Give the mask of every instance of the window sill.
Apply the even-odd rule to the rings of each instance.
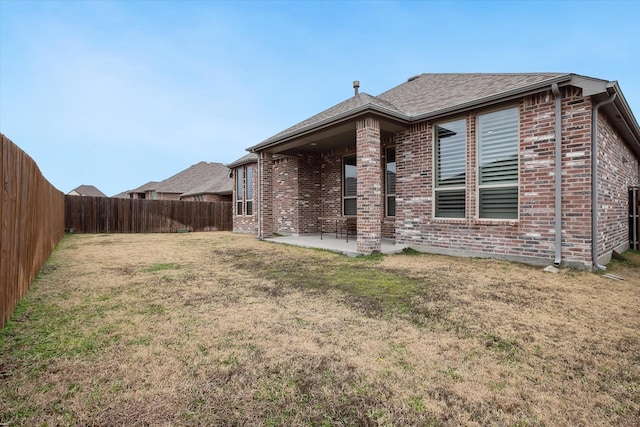
[[[465,218],[453,218],[439,217],[435,217],[434,216],[433,221],[437,223],[454,223],[469,222],[469,219]]]
[[[474,223],[479,225],[500,226],[517,226],[519,221],[516,219],[497,219],[479,218],[474,219]]]
[[[492,219],[470,218],[432,218],[432,223],[439,224],[466,224],[470,225],[493,226],[518,226],[519,221],[515,219]]]

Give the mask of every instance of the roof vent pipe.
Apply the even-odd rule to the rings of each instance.
[[[359,88],[360,84],[358,80],[354,80],[356,81],[353,81],[354,95],[358,95],[359,91]]]
[[[598,111],[601,106],[613,102],[618,94],[614,93],[607,99],[595,105],[592,110],[591,139],[591,158],[592,168],[591,168],[592,212],[591,219],[592,217],[592,262],[595,269],[606,271],[606,267],[598,263],[598,237],[597,233],[598,219],[598,132]]]

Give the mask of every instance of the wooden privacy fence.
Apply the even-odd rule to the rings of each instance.
[[[0,158],[2,185],[0,195],[0,329],[8,321],[17,304],[27,291],[40,269],[64,234],[64,195],[52,186],[43,176],[34,160],[1,133],[2,147]]]
[[[232,202],[201,202],[166,200],[128,199],[97,197],[73,196],[66,195],[65,200],[65,228],[70,231],[81,233],[137,233],[174,232],[182,230],[195,231],[232,231]]]

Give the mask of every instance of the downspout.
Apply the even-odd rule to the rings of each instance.
[[[616,99],[617,94],[614,93],[606,100],[595,105],[592,111],[591,140],[591,147],[592,171],[591,175],[592,197],[592,228],[591,232],[592,236],[592,259],[593,267],[600,270],[606,270],[606,267],[599,264],[598,261],[598,238],[597,234],[598,216],[598,187],[597,183],[598,171],[598,142],[597,138],[598,134],[598,111],[601,106],[611,103]]]
[[[555,102],[555,190],[555,254],[554,265],[559,266],[562,261],[561,253],[562,239],[562,213],[561,209],[562,179],[562,123],[561,108],[562,100],[560,91],[557,83],[553,83],[551,87]]]

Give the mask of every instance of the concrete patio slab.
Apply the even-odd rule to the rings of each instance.
[[[348,243],[345,236],[341,237],[331,233],[324,233],[322,237],[318,234],[280,236],[263,239],[266,241],[288,244],[301,247],[322,249],[340,253],[353,257],[361,254],[357,253],[356,240],[356,236],[350,236]],[[401,252],[406,246],[396,244],[394,240],[388,239],[382,239],[381,246],[381,252],[384,254],[389,254]]]

